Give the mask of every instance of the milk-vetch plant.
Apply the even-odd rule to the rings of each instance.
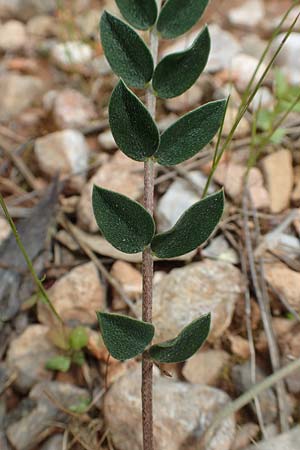
[[[190,29],[202,15],[209,0],[167,0],[161,10],[161,0],[115,0],[128,24],[105,11],[100,22],[101,40],[105,55],[112,69],[121,78],[111,96],[109,107],[109,118],[111,130],[118,147],[130,158],[144,163],[144,206],[118,193],[96,186],[93,190],[93,210],[100,231],[115,248],[126,253],[143,252],[143,321],[121,315],[102,312],[97,313],[103,339],[111,355],[120,361],[142,355],[143,449],[153,450],[152,415],[152,370],[153,364],[182,362],[192,356],[202,345],[208,335],[210,327],[210,314],[197,318],[170,341],[151,345],[155,332],[152,322],[152,295],[153,257],[162,258],[178,257],[193,250],[205,242],[214,230],[222,216],[224,205],[224,195],[222,190],[197,202],[183,214],[173,228],[166,232],[157,234],[153,214],[153,200],[155,164],[170,166],[181,163],[197,154],[213,139],[223,120],[226,107],[226,100],[211,102],[192,111],[182,117],[161,134],[155,122],[156,96],[164,99],[179,96],[194,84],[206,66],[210,51],[210,37],[208,28],[204,27],[189,48],[181,52],[168,55],[158,63],[157,58],[159,37],[166,39],[176,38]],[[141,30],[149,30],[150,48],[132,27]],[[137,88],[146,90],[146,107],[131,89]]]

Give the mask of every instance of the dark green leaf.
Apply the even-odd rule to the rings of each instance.
[[[142,353],[150,343],[152,341],[154,334],[154,327],[152,324],[137,320],[127,316],[98,312],[97,315],[103,340],[110,354],[115,358],[119,360],[126,360],[134,357]]]
[[[211,102],[185,115],[167,129],[162,135],[160,145],[154,156],[160,165],[171,166],[180,163],[192,157],[205,147],[211,141],[218,130],[222,122],[226,107],[226,100]]]
[[[135,31],[129,26],[120,20],[106,12],[101,17],[100,28],[101,39],[106,58],[114,72],[123,79],[129,85],[138,88],[144,88],[147,83],[151,80],[153,73],[153,60],[149,50],[143,41]]]
[[[149,29],[156,22],[157,16],[157,5],[155,0],[115,0],[124,18],[134,27],[138,29],[145,30]]]
[[[191,28],[193,27],[203,14],[208,4],[209,0],[168,0],[162,9],[158,19],[157,28],[163,38],[170,39],[175,38],[183,34]]]
[[[61,356],[57,355],[59,356],[55,356],[49,359],[46,364],[46,368],[50,370],[54,370],[63,372],[67,372],[69,370],[71,363],[71,361],[69,357],[67,356]]]
[[[107,240],[117,249],[125,253],[137,253],[143,251],[146,246],[151,242],[155,231],[155,227],[153,219],[143,206],[123,195],[95,186],[93,192],[93,208],[96,221],[100,230]]]
[[[209,333],[211,320],[210,313],[194,321],[182,330],[182,331],[176,338],[150,347],[149,352],[150,356],[156,361],[160,363],[177,363],[185,361],[198,351],[205,341]]]
[[[202,244],[207,240],[214,230],[222,216],[224,208],[224,194],[222,190],[209,196],[195,204],[185,212],[171,230],[161,234],[156,235],[151,243],[151,247],[155,255],[159,258],[171,258],[183,255],[193,250]]]
[[[111,130],[118,147],[128,156],[133,159],[139,161],[144,161],[155,153],[159,145],[160,137],[158,129],[151,115],[140,100],[128,89],[121,80],[114,90],[110,100],[109,111],[109,118]]]
[[[195,82],[203,71],[207,63],[210,51],[210,35],[207,27],[206,26],[187,50],[169,55],[162,59],[155,70],[153,78],[153,87],[158,96],[162,98],[172,98],[180,95],[190,88]]]
[[[81,326],[80,326],[78,327],[77,327],[71,331],[69,339],[71,347],[74,350],[79,350],[86,346],[88,342],[88,336],[87,332],[85,328]]]

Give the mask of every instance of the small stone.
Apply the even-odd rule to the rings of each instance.
[[[30,325],[23,333],[12,341],[9,347],[7,357],[7,362],[17,373],[15,384],[20,391],[27,392],[36,382],[44,380],[50,380],[52,376],[51,372],[45,369],[45,365],[49,358],[56,355],[57,351],[53,346],[47,337],[49,330],[48,326],[40,325]]]
[[[283,149],[269,155],[263,159],[262,164],[267,184],[270,197],[270,208],[272,213],[276,214],[288,208],[292,192],[294,180],[291,151]]]
[[[276,397],[272,389],[269,389],[264,391],[258,396],[264,421],[264,423],[268,424],[272,423],[276,420],[277,416],[277,402]],[[251,374],[251,366],[250,362],[246,362],[245,364],[241,365],[234,366],[232,370],[232,375],[233,381],[239,393],[241,394],[247,391],[252,387]],[[266,376],[264,372],[258,367],[256,367],[256,382],[262,381]],[[254,406],[252,406],[252,407],[254,411]]]
[[[258,443],[249,447],[244,450],[299,450],[300,432],[300,426],[296,426],[296,427],[288,432],[275,437],[272,439]]]
[[[219,261],[205,260],[178,269],[174,269],[154,286],[153,319],[156,328],[155,341],[158,342],[174,338],[190,323],[196,318],[210,311],[212,315],[212,324],[209,339],[211,341],[222,335],[230,325],[236,302],[244,293],[244,284],[241,272],[230,264]]]
[[[200,171],[193,171],[188,174],[191,181],[191,183],[185,179],[178,179],[172,183],[165,194],[160,199],[158,203],[156,213],[158,220],[158,231],[164,231],[170,229],[177,221],[182,214],[191,206],[198,201],[201,196],[207,181],[207,177],[203,175]],[[214,187],[212,184],[210,187],[209,193],[213,192]]]
[[[15,73],[5,73],[0,76],[1,105],[0,112],[0,120],[6,121],[17,116],[25,109],[35,104],[40,98],[44,90],[44,83],[39,78],[31,76],[19,75]]]
[[[233,25],[246,28],[253,28],[259,25],[264,17],[265,13],[265,8],[264,4],[262,0],[247,0],[242,3],[242,5],[229,11],[228,16],[230,22]]]
[[[80,93],[80,92],[73,89],[64,89],[64,90],[56,94],[54,98],[52,110],[54,121],[57,127],[61,129],[83,127],[89,124],[89,122],[96,118],[96,113],[95,108],[91,100]]]
[[[143,186],[143,176],[141,164],[128,158],[122,152],[117,151],[113,157],[99,169],[86,185],[83,190],[78,206],[77,212],[77,216],[79,224],[82,228],[91,232],[95,232],[99,231],[93,214],[91,198],[93,185],[98,185],[104,188],[118,192],[135,200],[139,198],[142,192]]]
[[[240,92],[244,92],[247,88],[248,84],[252,78],[254,72],[259,64],[259,60],[249,55],[244,54],[240,53],[242,54],[237,55],[232,59],[231,64],[231,71],[233,79],[237,88]],[[255,77],[254,83],[258,82],[263,74],[266,68],[266,64],[262,63]]]
[[[32,17],[28,22],[27,25],[27,32],[35,38],[44,38],[56,36],[58,33],[58,29],[57,22],[54,17],[46,15],[40,15]]]
[[[6,388],[10,383],[13,379],[15,375],[15,373],[12,367],[7,364],[3,362],[0,362],[0,396],[4,392]],[[0,431],[1,429],[1,413],[0,415]],[[1,402],[0,404],[0,411],[1,409]]]
[[[115,150],[117,147],[116,143],[110,130],[108,130],[101,133],[98,138],[98,141],[100,145],[103,149],[108,151]]]
[[[211,51],[208,63],[206,67],[206,71],[211,72],[216,72],[227,69],[231,71],[232,61],[234,56],[241,52],[241,45],[231,33],[222,29],[217,24],[213,24],[209,27],[211,39]]]
[[[202,250],[201,254],[205,257],[219,260],[231,263],[232,264],[238,264],[239,260],[239,257],[237,253],[229,244],[223,235],[220,235],[211,241],[209,245]]]
[[[250,356],[250,348],[248,340],[247,340],[242,337],[238,335],[231,335],[230,334],[229,339],[231,345],[231,349],[232,353],[243,359],[247,360]]]
[[[57,281],[48,291],[49,297],[61,318],[66,322],[78,324],[79,323],[92,325],[97,323],[96,311],[101,310],[105,308],[105,296],[104,289],[100,281],[97,269],[94,263],[90,262],[79,266],[73,269],[68,273]],[[40,322],[50,325],[53,321],[48,309],[40,302],[38,305],[38,317]]]
[[[15,20],[11,20],[0,26],[0,51],[7,52],[12,52],[17,51],[21,49],[25,46],[27,38],[26,33],[26,29],[23,23]]]
[[[98,9],[88,9],[84,14],[80,14],[76,20],[76,22],[82,34],[85,38],[89,39],[97,37],[99,25],[99,17],[101,17],[102,13],[102,11]]]
[[[123,288],[125,292],[130,298],[135,299],[139,297],[142,293],[142,274],[131,265],[126,262],[122,261],[116,261],[113,265],[111,271],[111,275],[120,283]]]
[[[238,428],[236,436],[231,450],[244,450],[247,445],[248,445],[256,439],[260,431],[260,429],[258,425],[250,422],[245,424]]]
[[[188,381],[194,384],[203,384],[212,386],[217,383],[221,375],[224,368],[228,363],[230,359],[230,355],[222,350],[209,350],[207,351],[200,351],[186,362],[183,369],[183,375],[186,379]]]
[[[263,87],[259,88],[256,95],[255,96],[250,105],[252,111],[258,111],[262,109],[269,109],[273,107],[274,103],[274,99],[269,89],[263,86]]]
[[[83,171],[87,170],[88,162],[89,150],[83,134],[76,130],[72,130],[70,129],[49,134],[36,140],[34,150],[37,161],[41,170],[50,177],[54,176],[59,172],[60,176],[63,177]]]
[[[40,14],[49,14],[54,12],[57,6],[56,0],[0,0],[0,16],[2,15],[5,17],[16,17],[23,21],[29,20],[32,16]]]
[[[213,415],[229,401],[229,397],[223,391],[206,386],[173,381],[157,376],[154,380],[154,446],[156,450],[192,450],[196,448],[202,434],[212,420]],[[104,413],[107,425],[110,430],[114,446],[120,450],[140,450],[142,446],[140,375],[140,366],[115,382],[105,397],[104,406]],[[229,450],[233,441],[235,433],[235,424],[233,416],[230,416],[219,425],[217,433],[213,437],[207,450]]]
[[[268,44],[268,42],[264,40],[261,39],[259,35],[255,34],[249,34],[249,33],[244,36],[243,37],[241,43],[242,43],[242,47],[243,53],[245,53],[249,55],[258,59],[260,59],[261,56],[266,48]]]
[[[290,363],[292,360],[299,359],[300,355],[300,329],[299,324],[296,324],[286,333],[282,336],[279,343],[281,351],[282,357],[282,362],[283,366]],[[286,377],[285,381],[286,381],[289,392],[293,394],[299,394],[300,390],[300,370],[298,369]],[[289,321],[292,323],[295,321]]]
[[[228,163],[220,163],[214,175],[214,181],[224,186],[226,192],[237,204],[241,203],[243,190],[244,178],[247,168],[239,164],[230,162]],[[269,207],[270,202],[268,193],[264,186],[262,174],[258,168],[254,167],[249,171],[248,182],[248,188],[254,205],[256,209],[263,209]]]
[[[9,441],[16,450],[29,450],[37,447],[41,440],[52,434],[57,422],[67,423],[70,416],[60,409],[52,399],[57,400],[58,404],[63,406],[63,408],[68,409],[84,401],[87,403],[90,399],[89,395],[87,391],[67,383],[51,382],[40,382],[30,392],[29,398],[37,402],[37,407],[30,412],[15,423],[9,426],[7,430],[7,434]]]
[[[276,59],[276,64],[280,67],[282,72],[286,75],[289,81],[293,84],[298,85],[300,82],[300,62],[299,58],[300,48],[300,33],[292,32],[285,43],[281,51]],[[276,37],[272,45],[273,53],[275,52],[285,37],[285,33],[282,33]]]
[[[93,52],[90,46],[80,41],[71,41],[57,44],[51,49],[51,55],[53,60],[56,65],[64,70],[73,70],[77,67],[88,63],[92,60]]]
[[[4,217],[0,216],[0,246],[6,239],[9,235],[10,235],[11,229],[7,221]]]

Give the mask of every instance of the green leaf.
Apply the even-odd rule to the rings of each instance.
[[[198,351],[205,341],[210,331],[211,315],[207,314],[195,320],[181,331],[181,332],[176,338],[150,347],[149,352],[151,358],[160,363],[177,363],[185,361]]]
[[[183,51],[169,55],[162,59],[155,70],[153,78],[153,87],[158,96],[162,98],[172,98],[180,95],[190,88],[195,82],[203,71],[207,63],[210,51],[210,36],[207,26],[200,33],[189,48]]]
[[[50,370],[54,370],[62,372],[66,372],[70,369],[71,362],[70,358],[67,356],[58,356],[60,355],[50,358],[46,363],[46,369]]]
[[[159,164],[169,166],[178,164],[192,157],[205,147],[211,141],[221,125],[226,109],[226,100],[221,100],[206,104],[185,115],[167,129],[162,135],[160,145],[154,156]]]
[[[144,161],[149,157],[153,155],[159,146],[160,136],[158,129],[151,115],[141,101],[125,85],[121,80],[115,88],[112,94],[109,106],[109,118],[111,130],[118,147],[128,156],[133,159],[139,161]]]
[[[133,358],[143,352],[153,339],[154,333],[154,327],[152,324],[137,320],[130,317],[117,314],[102,313],[98,311],[97,315],[103,340],[108,350],[113,357],[121,361]]]
[[[75,350],[79,350],[86,346],[88,342],[88,336],[87,332],[85,328],[81,326],[79,326],[72,330],[69,337],[69,341],[72,349]]]
[[[76,351],[72,356],[72,362],[77,365],[81,367],[84,363],[85,362],[85,358],[84,354],[82,350],[78,350],[80,351]]]
[[[157,5],[155,0],[116,0],[117,5],[124,18],[135,28],[142,30],[146,30],[155,24],[157,17],[158,10],[157,9]]]
[[[144,42],[132,28],[120,20],[106,12],[103,13],[100,23],[100,31],[102,44],[105,55],[113,71],[125,81],[129,85],[138,88],[144,88],[147,83],[151,80],[153,73],[153,60],[150,52]]]
[[[78,400],[78,402],[70,406],[68,409],[73,412],[78,414],[86,412],[87,409],[91,403],[91,399],[82,397],[82,398]]]
[[[185,212],[171,230],[155,236],[151,244],[152,252],[159,258],[171,258],[183,255],[193,250],[205,242],[212,233],[220,220],[224,209],[224,194],[222,190],[201,200],[195,204]]]
[[[175,38],[186,32],[196,24],[203,14],[208,4],[209,0],[168,0],[162,9],[158,19],[157,28],[162,37],[168,39]]]
[[[125,253],[138,253],[144,250],[146,246],[150,244],[155,231],[155,225],[152,217],[143,206],[136,202],[121,194],[104,189],[94,185],[92,202],[94,213],[99,229],[107,240],[117,249]]]

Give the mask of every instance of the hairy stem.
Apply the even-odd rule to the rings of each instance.
[[[142,361],[142,414],[143,436],[143,450],[153,450],[153,400],[152,395],[153,373],[153,363],[144,355]],[[145,322],[152,322],[152,304],[153,282],[153,261],[150,246],[143,251],[143,306],[142,317]],[[153,160],[150,159],[145,162],[144,169],[144,205],[151,215],[153,215],[154,207],[154,185],[155,169]],[[158,38],[155,29],[150,32],[150,46],[155,66],[157,62],[158,52]],[[149,88],[146,95],[146,105],[153,118],[155,118],[156,108],[156,97]],[[158,0],[158,10],[160,10],[161,0]]]

